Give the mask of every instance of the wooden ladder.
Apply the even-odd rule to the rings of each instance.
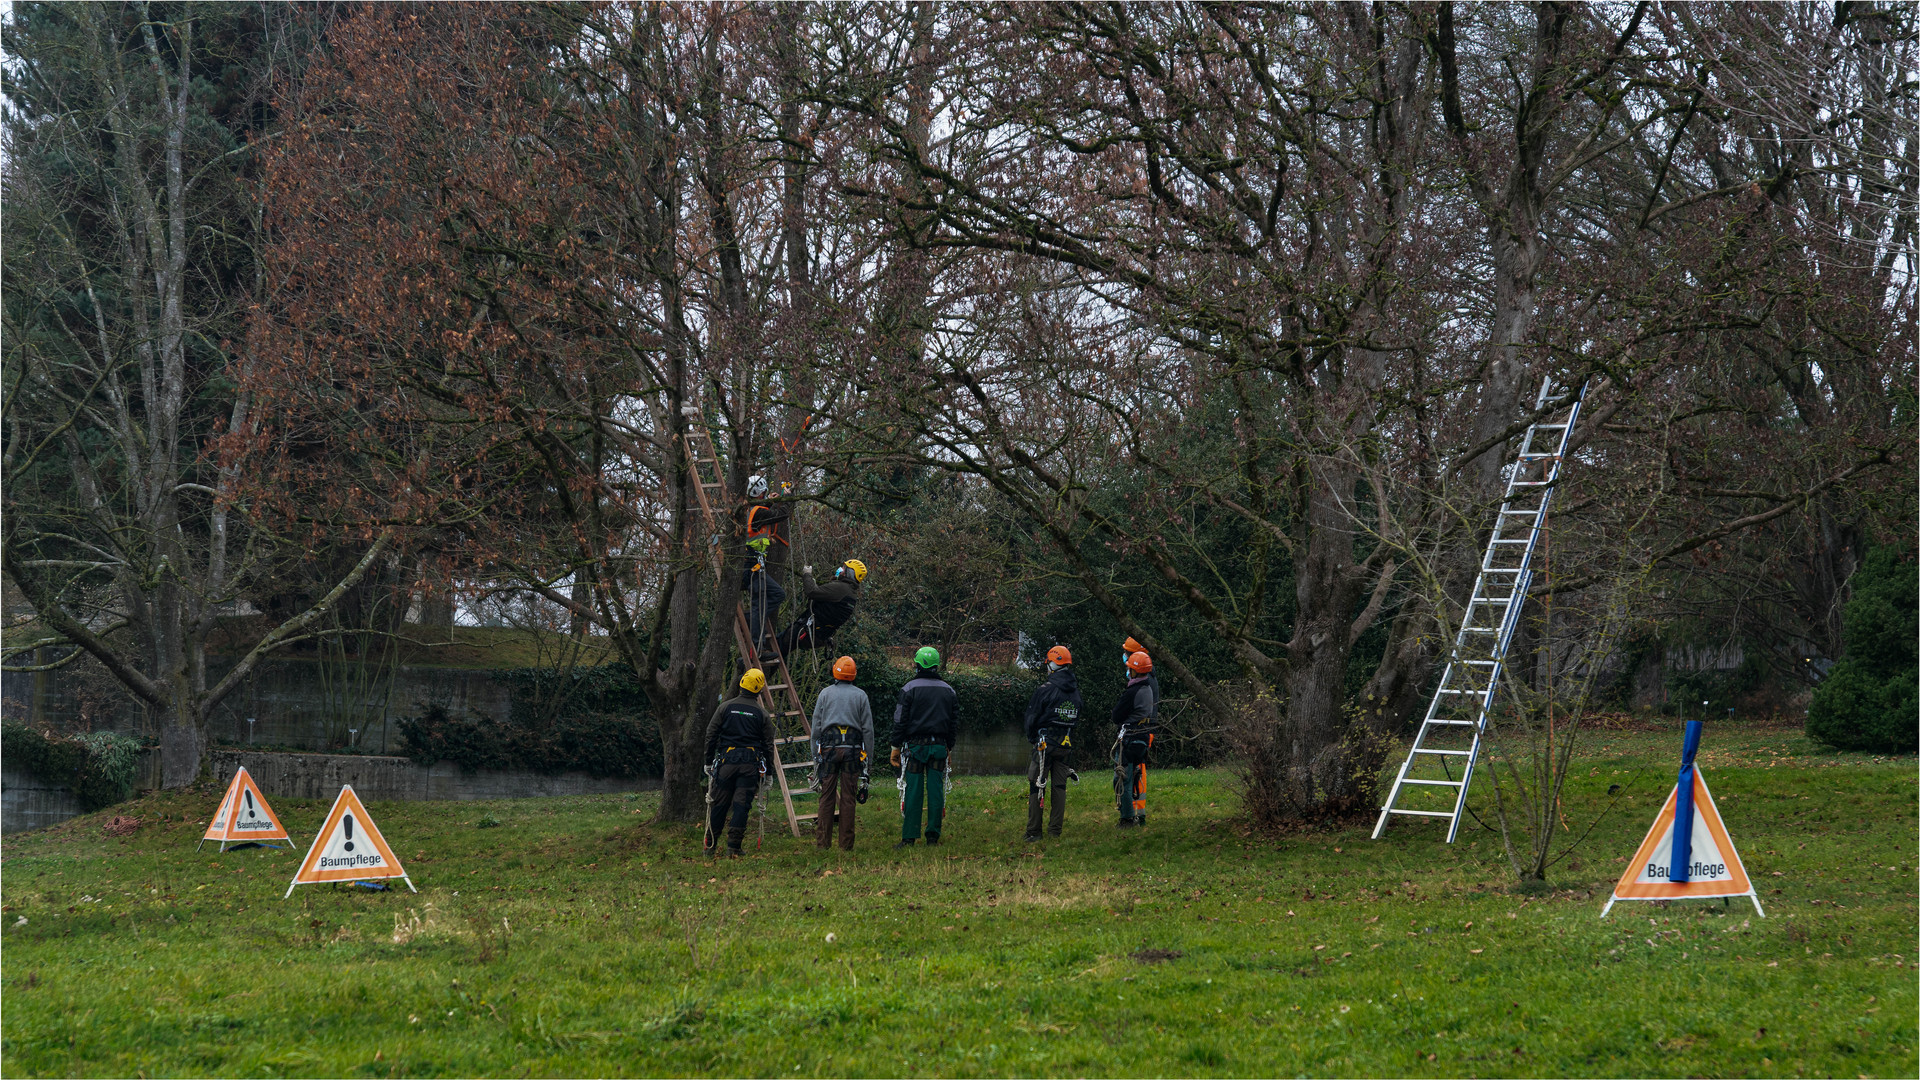
[[[816,793],[808,790],[795,791],[788,781],[787,771],[812,767],[811,753],[806,753],[793,763],[784,762],[781,747],[811,743],[811,729],[801,697],[776,639],[771,646],[776,655],[770,670],[757,662],[758,646],[752,639],[745,603],[736,603],[734,626],[735,641],[749,666],[761,666],[770,679],[757,698],[773,719],[776,737],[770,750],[790,829],[795,838],[800,836],[801,822],[816,820],[817,813],[797,814],[793,799]],[[716,537],[726,530],[714,504],[724,489],[723,472],[713,442],[694,406],[683,409],[686,427],[682,440],[693,476],[695,494],[711,535]],[[724,581],[725,568],[723,549],[716,543],[711,549],[717,581]],[[775,614],[770,610],[764,614],[770,624]],[[783,709],[778,694],[785,697]]]

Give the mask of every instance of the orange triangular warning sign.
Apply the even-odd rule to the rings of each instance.
[[[287,891],[287,897],[298,884],[395,878],[406,880],[410,889],[417,892],[405,871],[349,785],[343,787]]]
[[[1689,857],[1689,881],[1672,881],[1674,823],[1679,792],[1677,783],[1602,912],[1603,917],[1616,901],[1748,896],[1760,911],[1758,898],[1707,786],[1702,769],[1693,766],[1693,819]]]
[[[214,840],[221,844],[222,851],[229,842],[262,842],[275,839],[286,840],[290,838],[247,769],[241,765],[235,774],[209,827],[201,841]]]

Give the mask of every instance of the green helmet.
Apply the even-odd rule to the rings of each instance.
[[[937,668],[941,662],[938,650],[931,646],[923,646],[915,654],[915,666],[926,669]]]

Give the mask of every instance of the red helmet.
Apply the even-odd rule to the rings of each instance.
[[[1123,651],[1129,654],[1143,652],[1145,648],[1134,637],[1128,636],[1123,644]]]
[[[1070,651],[1066,646],[1056,645],[1048,651],[1046,658],[1049,663],[1061,666],[1071,665],[1073,661]]]
[[[836,679],[844,681],[853,681],[857,675],[857,664],[851,656],[840,656],[832,666],[832,674]]]
[[[1153,669],[1153,663],[1149,655],[1143,651],[1135,651],[1128,657],[1126,665],[1129,670],[1140,675],[1151,673]]]

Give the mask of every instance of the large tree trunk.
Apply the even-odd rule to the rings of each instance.
[[[159,715],[162,786],[168,789],[177,789],[193,783],[200,775],[207,737],[200,724],[170,708]]]

